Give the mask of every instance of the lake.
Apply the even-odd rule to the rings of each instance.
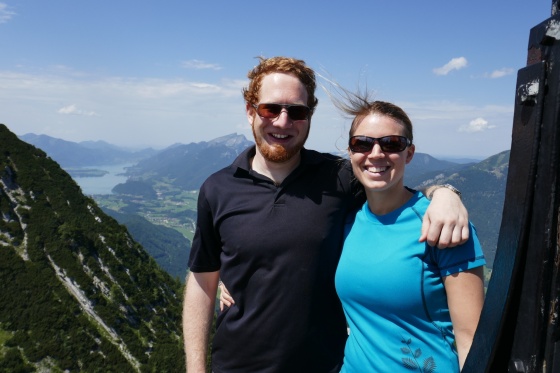
[[[122,165],[114,165],[100,166],[84,167],[80,169],[96,169],[108,172],[104,176],[98,177],[72,177],[81,188],[84,195],[105,194],[112,194],[111,190],[118,184],[126,182],[127,177],[121,174],[125,173],[125,168],[133,165],[131,164],[126,164]]]

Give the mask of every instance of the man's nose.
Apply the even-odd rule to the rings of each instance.
[[[274,125],[280,127],[290,127],[293,123],[292,119],[289,117],[288,112],[286,108],[282,108],[281,112],[280,113],[274,122]]]

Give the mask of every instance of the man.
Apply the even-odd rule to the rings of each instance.
[[[198,204],[198,219],[189,262],[191,273],[187,281],[184,301],[183,326],[188,373],[205,372],[209,331],[212,323],[218,280],[222,279],[236,303],[218,316],[212,350],[212,368],[215,373],[234,372],[337,372],[341,365],[346,337],[346,325],[343,312],[334,288],[334,275],[342,246],[344,221],[347,213],[363,203],[364,197],[359,195],[359,188],[352,183],[352,171],[347,162],[333,156],[305,149],[304,145],[309,133],[311,117],[316,106],[314,73],[303,61],[284,57],[277,57],[262,60],[249,74],[250,84],[244,91],[247,118],[252,127],[256,146],[246,150],[229,166],[210,176],[201,187]],[[448,208],[439,208],[435,223],[426,218],[420,239],[443,247],[464,242],[468,236],[467,217],[459,198],[449,191],[445,193],[438,190],[435,195],[447,206],[454,205],[454,216],[449,218]]]

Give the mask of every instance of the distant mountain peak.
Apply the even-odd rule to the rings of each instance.
[[[236,133],[235,133],[230,134],[225,136],[219,137],[208,142],[209,145],[213,145],[217,144],[224,145],[230,147],[235,147],[241,144],[244,144],[248,142],[248,141],[244,135],[240,135]]]

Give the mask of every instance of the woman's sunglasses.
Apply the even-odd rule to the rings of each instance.
[[[282,111],[282,109],[286,109],[289,117],[294,121],[299,120],[308,120],[311,110],[308,106],[302,105],[274,104],[276,103],[262,103],[257,105],[252,105],[256,110],[257,113],[260,117],[270,119],[274,119],[278,117]]]
[[[385,136],[380,138],[376,138],[365,136],[354,136],[349,139],[349,148],[352,152],[359,153],[371,152],[376,141],[379,143],[382,151],[389,153],[396,153],[404,150],[413,143],[407,137],[394,135],[392,136]]]

